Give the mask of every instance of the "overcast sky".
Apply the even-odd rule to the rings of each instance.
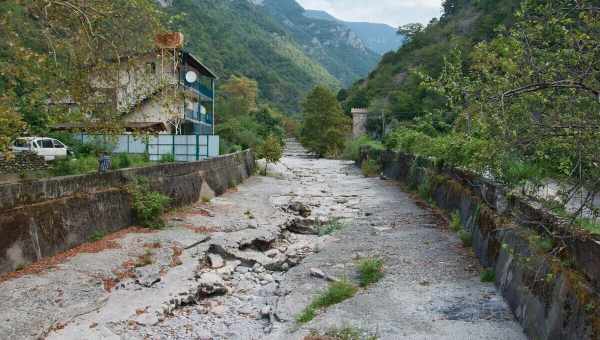
[[[324,10],[328,12],[339,19],[347,21],[363,21],[379,23],[385,23],[395,27],[405,24],[410,23],[418,22],[426,24],[434,17],[439,17],[441,14],[441,4],[442,0],[297,0],[301,5],[307,9],[313,9]]]

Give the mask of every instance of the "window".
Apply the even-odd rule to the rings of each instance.
[[[155,62],[151,62],[146,64],[146,69],[148,73],[152,74],[156,74],[156,64]]]
[[[53,143],[51,139],[44,139],[40,141],[39,141],[41,145],[42,148],[54,148],[54,147]]]
[[[23,139],[18,139],[14,142],[14,146],[16,147],[25,148],[29,147],[29,144],[27,140]]]
[[[62,143],[57,140],[53,140],[54,149],[55,148],[65,148],[65,147]]]

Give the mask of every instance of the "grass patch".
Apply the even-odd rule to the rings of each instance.
[[[311,331],[310,335],[304,338],[304,340],[377,340],[377,336],[364,336],[360,330],[352,327],[345,327],[340,329],[333,328],[322,334],[315,330]]]
[[[346,225],[342,222],[342,220],[338,218],[335,218],[330,220],[319,225],[318,228],[319,236],[323,236],[332,234],[345,228]]]
[[[359,279],[359,283],[361,287],[366,287],[370,285],[379,281],[384,275],[384,265],[383,260],[375,258],[368,258],[360,261],[358,266],[358,270],[360,274]]]
[[[91,243],[92,242],[96,242],[101,240],[106,236],[106,232],[99,230],[98,230],[94,232],[90,238]]]
[[[465,247],[471,247],[472,245],[472,236],[470,232],[464,230],[460,230],[458,233],[458,235],[460,239]]]
[[[211,202],[211,198],[206,196],[202,196],[201,199],[202,203],[209,203]]]
[[[370,159],[363,162],[361,168],[362,172],[365,177],[374,177],[378,176],[381,170],[379,163],[375,160]]]
[[[354,296],[358,290],[356,286],[346,280],[342,280],[340,281],[331,283],[326,291],[316,297],[310,305],[306,307],[300,315],[295,319],[299,323],[305,323],[311,321],[316,315],[317,310],[328,307],[341,302]]]
[[[495,282],[495,272],[493,269],[489,268],[487,269],[485,269],[480,275],[480,281],[483,282],[492,283],[490,282]]]
[[[453,212],[451,215],[450,225],[450,229],[455,232],[460,232],[458,231],[462,230],[462,224],[460,216],[461,215],[457,212]]]
[[[581,218],[576,220],[576,225],[594,234],[600,234],[600,221],[587,218]]]

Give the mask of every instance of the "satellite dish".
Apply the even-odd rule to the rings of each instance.
[[[205,115],[207,112],[206,108],[203,106],[201,104],[199,109],[201,114]]]
[[[188,71],[185,76],[186,81],[189,83],[195,83],[198,79],[198,75],[193,71]]]

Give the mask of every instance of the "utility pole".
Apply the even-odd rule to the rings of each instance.
[[[381,112],[382,126],[382,132],[381,139],[383,140],[385,136],[385,115],[383,111]]]

